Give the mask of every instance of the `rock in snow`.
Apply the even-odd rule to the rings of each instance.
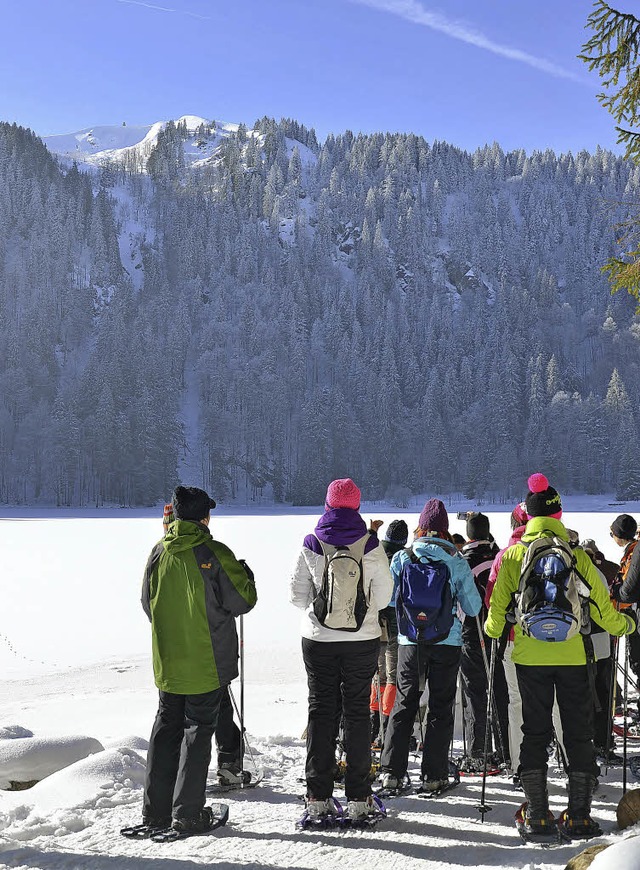
[[[103,745],[94,738],[82,736],[66,736],[54,738],[34,737],[16,737],[12,739],[0,739],[0,789],[14,788],[14,783],[23,783],[39,781],[89,755],[103,751]]]

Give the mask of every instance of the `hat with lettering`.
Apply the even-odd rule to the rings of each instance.
[[[528,485],[529,491],[526,497],[525,501],[527,513],[530,518],[541,516],[547,516],[556,519],[560,519],[562,515],[562,505],[560,496],[556,489],[551,487],[546,476],[540,473],[534,473],[528,479]]]

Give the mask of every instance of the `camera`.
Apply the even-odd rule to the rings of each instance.
[[[471,518],[478,515],[476,511],[464,511],[460,512],[457,512],[457,519],[459,520],[466,521]]]

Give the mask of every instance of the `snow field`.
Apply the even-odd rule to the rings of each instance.
[[[0,866],[8,868],[146,870],[160,866],[183,870],[206,864],[228,868],[348,868],[383,865],[385,870],[501,867],[558,870],[585,845],[577,843],[546,851],[521,845],[513,825],[513,813],[523,799],[505,776],[487,780],[487,803],[493,807],[483,824],[478,813],[481,781],[468,779],[442,799],[429,801],[412,796],[389,801],[389,817],[374,832],[297,832],[293,825],[302,810],[305,747],[300,736],[306,722],[306,686],[298,632],[300,615],[288,602],[288,575],[304,535],[314,527],[317,515],[212,516],[212,532],[250,563],[256,574],[259,599],[256,609],[245,617],[246,721],[256,764],[266,772],[262,786],[213,797],[231,804],[230,825],[214,834],[171,844],[128,841],[118,836],[119,827],[139,821],[146,747],[157,703],[150,662],[149,626],[139,604],[140,581],[148,553],[161,533],[161,517],[143,518],[118,511],[118,518],[46,518],[0,522],[0,550],[6,570],[0,573],[0,778],[4,778],[25,744],[33,743],[33,768],[24,763],[19,775],[42,770],[52,761],[59,769],[25,792],[0,791]],[[611,767],[594,800],[594,815],[604,827],[606,840],[618,842],[639,831],[638,827],[616,834],[615,809],[621,794],[621,769]],[[567,525],[596,540],[609,558],[618,556],[607,530],[616,513],[566,515]],[[551,808],[559,813],[566,805],[564,779],[550,762]],[[508,514],[490,514],[493,533],[500,544],[507,542]],[[80,744],[96,752],[73,761],[61,751],[80,751]],[[390,520],[399,513],[363,512],[363,516]],[[452,519],[452,531],[464,531],[464,523]],[[417,521],[417,513],[405,516],[411,529]],[[459,738],[461,712],[457,711],[456,733]],[[239,701],[238,683],[231,688]],[[210,776],[215,780],[215,754]],[[463,752],[458,738],[454,752]]]

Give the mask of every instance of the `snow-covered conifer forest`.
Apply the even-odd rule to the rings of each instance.
[[[527,472],[541,466],[561,492],[612,492],[623,498],[640,498],[638,407],[640,325],[627,298],[610,296],[600,267],[613,252],[622,201],[637,194],[640,169],[607,151],[572,154],[504,152],[497,143],[472,153],[410,134],[330,135],[323,143],[297,121],[262,118],[250,128],[191,117],[141,128],[98,128],[45,140],[13,124],[0,126],[0,502],[61,505],[152,504],[166,498],[180,475],[227,500],[321,503],[328,479],[349,475],[361,483],[365,497],[401,503],[415,492],[518,497]]]

